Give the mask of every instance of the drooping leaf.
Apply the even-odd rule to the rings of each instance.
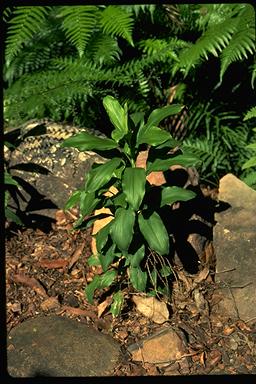
[[[130,267],[129,270],[130,276],[130,280],[132,284],[135,289],[142,292],[145,291],[147,282],[147,272],[143,272],[140,267]]]
[[[85,216],[91,214],[95,209],[100,200],[101,199],[95,198],[95,192],[90,192],[82,191],[80,195],[80,210],[83,216]]]
[[[117,144],[115,141],[108,138],[101,138],[88,133],[84,131],[69,138],[63,141],[64,142],[60,145],[66,147],[72,147],[76,148],[80,151],[95,151],[100,150],[98,151],[110,150],[116,148],[117,148]]]
[[[110,222],[100,229],[97,233],[95,237],[96,239],[96,243],[97,251],[100,252],[107,242],[111,227],[113,223],[113,221],[110,221]]]
[[[182,188],[175,186],[171,186],[173,187],[165,187],[162,189],[161,196],[161,207],[162,207],[167,204],[172,204],[178,201],[186,201],[191,199],[195,197],[196,196],[195,192]]]
[[[110,181],[113,176],[114,171],[117,169],[120,164],[122,160],[118,158],[113,158],[107,162],[96,167],[90,170],[90,171],[87,178],[86,185],[85,187],[87,192],[93,192],[100,189],[102,187],[107,183]]]
[[[11,221],[17,223],[15,224],[23,225],[22,221],[20,219],[9,207],[5,207],[5,215],[6,219],[10,220]]]
[[[111,96],[106,96],[103,100],[103,104],[106,111],[107,112],[110,119],[115,128],[112,132],[111,136],[117,143],[127,134],[128,130],[128,122],[127,107],[123,108],[115,98]]]
[[[246,169],[251,167],[256,166],[256,156],[251,157],[248,161],[247,161],[243,164],[242,169]]]
[[[100,277],[99,275],[95,275],[93,279],[87,286],[85,289],[85,293],[88,301],[90,304],[93,304],[93,298],[95,290],[101,287],[100,281]]]
[[[151,163],[149,161],[148,163],[147,170],[147,174],[153,171],[165,171],[169,169],[171,165],[180,165],[186,167],[194,166],[199,163],[200,163],[201,160],[195,155],[191,154],[181,154],[183,155],[178,155],[174,157],[172,157],[168,159],[157,159]]]
[[[145,256],[145,245],[143,244],[136,252],[136,253],[132,255],[128,255],[130,256],[130,263],[131,267],[138,267]]]
[[[134,231],[135,214],[133,210],[129,208],[127,210],[121,207],[119,208],[118,208],[115,215],[115,219],[113,220],[110,232],[112,239],[121,251],[127,251],[132,239]]]
[[[142,212],[139,214],[138,219],[140,230],[149,245],[149,247],[161,255],[168,254],[169,252],[169,237],[167,231],[161,218],[157,212],[153,212],[149,217],[144,217]]]
[[[148,144],[154,146],[160,145],[167,141],[167,140],[171,139],[171,134],[166,131],[160,128],[153,126],[148,129],[140,134],[138,140],[137,138],[136,147],[137,147],[141,144]]]
[[[75,190],[71,195],[67,201],[64,207],[64,209],[65,211],[71,208],[78,203],[79,199],[80,199],[81,191],[79,190]]]
[[[117,275],[117,271],[113,269],[106,271],[105,273],[100,276],[100,289],[108,287],[112,284],[115,279]]]
[[[17,181],[13,179],[11,175],[7,172],[5,172],[4,175],[4,184],[12,185],[17,186],[19,185]]]
[[[113,317],[117,317],[121,312],[124,302],[124,298],[123,294],[121,290],[120,290],[114,294],[112,299],[112,303],[110,309],[110,314],[111,312]]]
[[[101,253],[100,252],[99,257],[100,263],[104,272],[106,272],[108,268],[113,261],[116,255],[115,254],[115,249],[116,245],[114,244],[112,244],[108,251],[103,254]]]
[[[136,212],[139,208],[143,199],[145,193],[146,173],[144,169],[142,168],[133,168],[130,167],[126,168],[123,174],[122,183],[123,191],[126,197],[127,201]]]

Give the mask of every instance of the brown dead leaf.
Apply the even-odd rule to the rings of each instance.
[[[153,321],[158,324],[162,324],[163,323],[169,319],[169,312],[167,306],[163,301],[161,302],[154,297],[147,297],[139,296],[135,295],[134,297],[133,295],[133,300],[136,305],[137,310],[145,316],[149,318]]]
[[[107,299],[106,299],[97,306],[98,316],[99,319],[101,316],[112,301],[112,297],[107,297]]]
[[[17,313],[15,312],[21,313],[21,303],[17,302],[16,302],[12,304],[11,303],[7,303],[10,305],[6,305],[9,307],[7,308],[10,308],[12,312]]]
[[[54,269],[63,268],[67,267],[68,263],[68,261],[69,260],[60,258],[58,259],[51,260],[47,259],[43,259],[38,262],[39,266],[43,268]]]
[[[31,288],[42,297],[47,297],[48,299],[48,296],[45,290],[41,284],[34,278],[31,278],[27,276],[24,274],[15,274],[9,277],[16,283],[21,284],[22,284]]]
[[[70,306],[64,306],[63,305],[62,310],[69,314],[79,316],[89,317],[93,319],[96,319],[97,317],[95,313],[91,311],[79,308],[75,308]]]
[[[222,355],[220,351],[216,349],[215,349],[211,351],[210,351],[207,357],[207,362],[210,366],[214,366],[221,361],[222,357]]]
[[[194,280],[195,283],[199,283],[203,281],[204,280],[206,280],[209,274],[209,268],[207,267],[203,267],[205,268],[201,271],[200,272],[196,278]]]
[[[206,355],[204,350],[200,355],[199,361],[200,359],[200,364],[203,366],[205,366],[205,361]]]
[[[55,215],[56,223],[57,226],[62,226],[67,223],[67,218],[65,212],[62,210],[57,210]]]
[[[232,326],[225,326],[223,332],[224,335],[228,336],[232,334],[235,330],[235,326],[234,325]]]
[[[85,242],[86,244],[85,240],[75,251],[71,257],[69,262],[68,269],[70,270],[73,266],[78,260],[82,253],[85,246]]]
[[[59,308],[60,306],[60,304],[57,297],[49,297],[49,298],[43,301],[40,306],[41,306],[42,310],[46,311],[52,309]]]
[[[241,320],[238,320],[236,323],[237,327],[242,331],[252,332],[251,331],[253,330],[248,326]]]

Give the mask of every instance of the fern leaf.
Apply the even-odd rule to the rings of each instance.
[[[97,19],[98,8],[95,6],[65,6],[61,8],[60,15],[63,19],[62,23],[62,27],[69,41],[74,45],[77,50],[80,58],[84,53],[86,45],[93,32]]]
[[[117,43],[117,39],[108,35],[101,33],[96,33],[90,40],[87,46],[86,52],[86,56],[92,60],[96,63],[103,64],[111,64],[120,59],[120,56],[122,52]]]
[[[246,6],[241,13],[237,18],[237,22],[236,31],[233,35],[232,38],[227,47],[225,47],[220,56],[221,60],[220,81],[221,83],[225,72],[229,65],[235,61],[246,59],[248,58],[248,54],[254,54],[255,50],[255,18],[254,11],[250,4],[246,4]]]
[[[252,118],[256,118],[256,106],[255,106],[251,108],[246,114],[243,120],[244,120],[244,121]]]
[[[8,28],[7,35],[6,44],[5,59],[7,67],[8,67],[15,56],[22,50],[23,44],[27,44],[34,36],[35,33],[39,31],[41,27],[45,20],[46,16],[51,7],[32,6],[20,7],[16,7],[13,12],[13,17],[10,21],[10,27]]]
[[[134,47],[134,44],[132,38],[132,31],[134,22],[134,18],[132,17],[131,13],[115,5],[112,5],[107,7],[102,11],[101,15],[101,19],[100,21],[104,32],[113,36],[121,37],[125,39]]]

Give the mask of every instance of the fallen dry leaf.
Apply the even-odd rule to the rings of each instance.
[[[207,363],[211,366],[215,366],[217,363],[221,361],[222,357],[222,355],[220,351],[216,349],[215,349],[211,351],[210,351],[207,357],[208,357],[207,359]]]
[[[112,297],[107,297],[107,299],[106,299],[97,306],[98,316],[99,319],[101,316],[112,301]]]
[[[237,326],[240,330],[250,332],[253,330],[248,326],[241,320],[238,320],[236,323]]]
[[[140,313],[149,318],[153,321],[158,324],[162,324],[163,323],[169,319],[169,312],[166,304],[165,303],[158,300],[154,297],[147,297],[139,296],[135,295],[134,297],[133,295],[133,300],[136,305],[136,308]]]
[[[225,326],[223,332],[224,335],[228,336],[234,332],[235,328],[234,324],[233,326]]]
[[[203,270],[199,272],[198,276],[194,279],[194,283],[199,283],[203,281],[204,280],[206,280],[209,274],[209,269],[208,267],[204,267],[204,269]]]
[[[85,242],[86,244],[85,240],[75,251],[71,257],[69,262],[68,269],[70,270],[73,266],[78,260],[82,253],[85,246]]]
[[[90,317],[91,318],[96,319],[97,317],[95,313],[91,311],[78,308],[76,308],[69,306],[64,306],[63,305],[62,310],[69,314],[75,315],[78,316]]]
[[[64,268],[68,265],[68,260],[60,258],[59,259],[51,260],[47,259],[43,259],[38,262],[38,265],[43,268],[53,269]]]
[[[15,274],[11,276],[10,277],[15,283],[22,284],[31,288],[37,293],[41,296],[45,297],[49,297],[48,296],[45,290],[41,284],[34,278],[31,278],[27,276],[24,274]]]
[[[46,311],[47,310],[54,309],[60,307],[60,304],[57,297],[49,297],[49,298],[43,301],[40,306],[41,306],[42,310]]]

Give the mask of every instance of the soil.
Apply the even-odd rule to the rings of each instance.
[[[18,229],[12,226],[7,229],[6,246],[6,260],[7,332],[25,320],[40,315],[55,314],[72,318],[91,325],[100,332],[108,333],[122,344],[123,357],[111,375],[118,376],[141,376],[227,374],[256,374],[256,354],[255,350],[256,332],[256,320],[246,323],[238,319],[217,318],[211,311],[215,304],[212,299],[212,294],[215,290],[214,273],[204,268],[198,275],[197,290],[200,294],[201,302],[196,302],[194,292],[195,278],[184,271],[180,265],[172,265],[176,277],[173,284],[169,320],[162,324],[157,324],[138,313],[131,298],[134,293],[129,287],[125,288],[126,305],[119,317],[113,318],[109,311],[107,293],[96,292],[94,305],[89,304],[85,296],[84,289],[96,274],[101,272],[99,267],[89,266],[87,261],[91,253],[91,229],[83,231],[72,231],[72,224],[76,218],[76,212],[56,211],[56,222],[48,233],[35,228]],[[134,362],[127,351],[127,346],[170,326],[182,333],[187,350],[186,359],[169,362],[163,367],[143,362]]]

